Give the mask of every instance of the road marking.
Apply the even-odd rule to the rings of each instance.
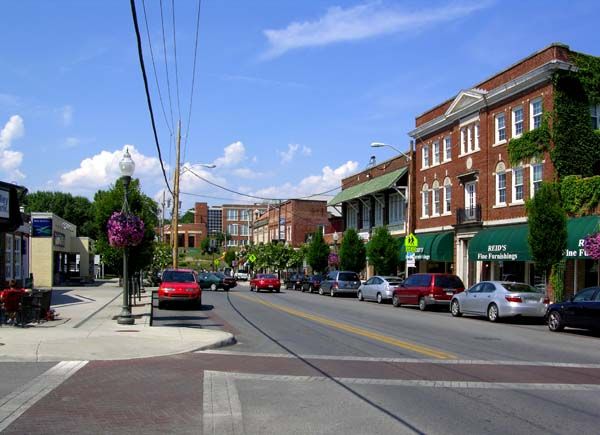
[[[215,371],[204,371],[203,392],[203,434],[227,434],[240,435],[244,434],[242,419],[242,409],[237,390],[234,384],[234,378]]]
[[[569,391],[579,391],[600,392],[600,384],[556,384],[534,383],[513,383],[491,382],[453,381],[405,380],[391,379],[376,379],[354,378],[307,376],[269,375],[253,374],[233,372],[212,372],[212,376],[217,377],[225,377],[229,379],[249,380],[260,381],[309,382],[328,382],[349,385],[374,385],[408,387],[441,388],[468,389],[521,390]]]
[[[431,357],[438,359],[453,359],[455,355],[445,352],[436,350],[432,348],[401,340],[382,334],[374,332],[345,323],[335,321],[319,316],[279,305],[239,293],[235,293],[235,295],[244,299],[254,302],[285,312],[289,314],[325,325],[347,332],[408,350]]]
[[[50,392],[87,364],[89,361],[62,361],[18,389],[9,394],[0,400],[0,433],[5,429],[28,409]]]
[[[383,357],[336,356],[322,355],[305,355],[265,353],[241,352],[214,349],[216,350],[211,350],[197,351],[194,353],[203,353],[234,356],[240,356],[295,359],[297,358],[315,360],[330,360],[368,362],[409,363],[421,364],[425,363],[434,364],[465,365],[495,365],[518,366],[534,366],[551,367],[574,368],[600,369],[600,364],[572,363],[549,362],[543,361],[519,361],[497,360],[475,360],[453,359],[444,360],[434,359],[401,358]]]

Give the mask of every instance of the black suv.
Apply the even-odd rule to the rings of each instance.
[[[317,291],[320,287],[321,282],[324,280],[324,276],[320,275],[310,275],[312,276],[307,276],[302,283],[301,289],[303,293],[304,292],[307,291],[311,293],[314,291]]]
[[[290,275],[284,281],[285,286],[286,290],[291,288],[295,290],[300,290],[304,279],[304,274],[302,273],[294,273]]]

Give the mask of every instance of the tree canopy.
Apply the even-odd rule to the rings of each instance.
[[[340,259],[340,266],[342,270],[347,270],[356,272],[360,272],[364,269],[366,262],[366,249],[363,242],[359,237],[355,229],[349,228],[344,234],[339,253]]]
[[[328,245],[324,241],[322,233],[319,231],[315,232],[311,242],[308,246],[306,258],[308,263],[314,271],[318,272],[322,272],[326,271],[328,264],[328,260],[330,249]]]
[[[195,216],[194,209],[190,209],[184,213],[181,217],[179,221],[179,223],[184,224],[193,224],[194,222]]]
[[[370,264],[374,265],[375,274],[382,275],[395,275],[400,261],[400,251],[398,243],[398,239],[393,238],[386,227],[378,227],[367,247],[367,252]]]

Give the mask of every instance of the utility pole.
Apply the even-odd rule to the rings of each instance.
[[[176,164],[174,176],[174,194],[173,215],[171,232],[173,239],[173,268],[178,268],[178,225],[179,203],[179,186],[180,164],[180,152],[181,130],[181,120],[178,121],[178,126],[176,142]]]
[[[162,209],[161,228],[161,232],[160,230],[161,238],[161,242],[164,243],[165,235],[164,223],[165,219],[165,192],[163,189],[162,202]]]

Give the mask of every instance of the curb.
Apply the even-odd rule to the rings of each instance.
[[[237,341],[234,335],[230,333],[230,337],[227,338],[219,341],[215,343],[212,343],[207,345],[201,346],[193,350],[187,352],[193,353],[206,350],[216,349],[236,344],[238,342]]]

